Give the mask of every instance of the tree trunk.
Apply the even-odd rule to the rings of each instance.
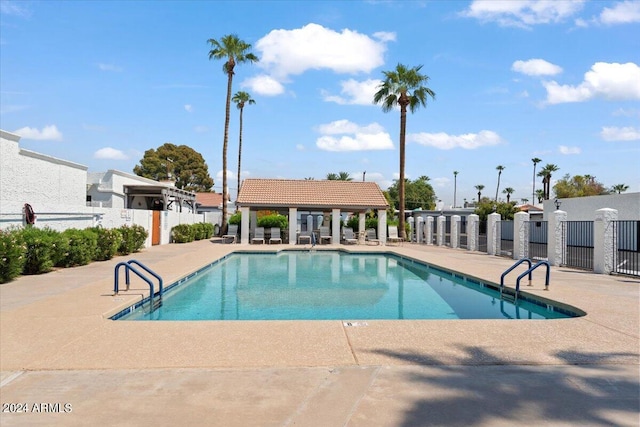
[[[240,109],[239,132],[239,141],[238,158],[238,162],[237,185],[237,195],[236,200],[239,196],[240,187],[241,179],[240,177],[241,173],[241,160],[242,142],[243,120],[243,109],[242,105]]]
[[[233,74],[233,63],[230,61],[227,66],[228,81],[226,101],[225,120],[224,129],[223,152],[223,188],[222,193],[223,197],[222,204],[223,202],[222,211],[222,219],[221,230],[226,234],[227,220],[227,201],[228,197],[227,182],[227,158],[228,138],[228,134],[230,118],[230,110]]]
[[[399,193],[399,222],[398,220],[400,237],[406,240],[407,237],[405,231],[405,153],[406,122],[407,108],[409,101],[408,96],[404,93],[399,97],[399,102],[401,109],[399,150],[400,154],[399,167],[399,183],[398,187]]]

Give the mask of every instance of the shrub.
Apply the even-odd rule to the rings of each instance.
[[[346,227],[351,228],[352,228],[354,232],[358,232],[359,230],[359,218],[355,216],[351,216],[346,222]]]
[[[66,264],[66,259],[69,253],[69,238],[58,231],[45,227],[47,228],[40,229],[41,234],[51,241],[51,245],[52,247],[50,255],[51,261],[53,262],[53,266],[60,267],[64,267]]]
[[[84,265],[88,264],[93,260],[97,250],[97,245],[98,235],[90,229],[81,230],[75,229],[67,229],[61,235],[68,237],[69,245],[68,257],[67,255],[64,266],[66,267]]]
[[[277,214],[267,215],[262,217],[258,219],[257,224],[259,227],[263,227],[267,228],[276,227],[281,228],[279,229],[284,230],[288,228],[288,220],[286,216]]]
[[[121,232],[117,229],[108,229],[100,227],[95,227],[90,229],[97,235],[97,248],[94,256],[94,260],[101,261],[112,259],[117,252],[123,240]]]
[[[240,226],[242,215],[241,217],[241,212],[236,212],[238,213],[235,213],[229,217],[228,224],[232,224]]]
[[[192,225],[186,224],[180,224],[172,228],[172,241],[175,243],[185,243],[194,241],[196,233],[196,229]]]
[[[204,223],[195,223],[191,225],[192,231],[193,229],[194,239],[197,240],[201,240],[206,238],[206,232],[205,228]]]
[[[204,228],[205,234],[205,239],[209,239],[213,236],[215,228],[213,224],[211,223],[202,223]]]
[[[126,255],[131,253],[140,251],[143,248],[148,235],[147,231],[141,226],[135,224],[131,226],[124,225],[118,229],[122,236],[122,241],[118,249],[118,253],[122,255]]]
[[[27,249],[20,229],[10,229],[5,231],[0,230],[0,284],[8,282],[19,276],[22,273],[26,258],[26,253]]]
[[[27,227],[21,232],[26,246],[26,256],[23,270],[23,274],[41,274],[50,271],[54,265],[52,257],[54,250],[54,241],[53,234],[48,230],[43,230],[33,227]]]

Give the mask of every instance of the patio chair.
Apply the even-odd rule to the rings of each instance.
[[[389,244],[396,243],[401,245],[404,241],[404,239],[398,236],[398,230],[397,226],[389,226],[388,229],[388,237],[387,242],[388,240]]]
[[[300,232],[298,236],[298,244],[303,244],[303,242],[307,242],[312,245],[314,239],[311,231],[306,231],[304,232]]]
[[[256,227],[254,236],[251,240],[252,245],[254,243],[260,242],[265,245],[265,242],[264,227]]]
[[[238,229],[238,225],[236,224],[229,224],[227,234],[221,236],[222,238],[222,243],[226,243],[227,239],[231,239],[231,243],[236,243]]]
[[[358,239],[354,232],[352,228],[345,227],[343,230],[344,239],[343,239],[345,244],[356,244],[358,243]]]
[[[322,244],[326,241],[329,244],[333,243],[332,242],[332,236],[330,232],[330,228],[327,226],[324,226],[320,227],[320,232],[319,243]]]
[[[371,244],[380,245],[381,243],[379,239],[377,239],[375,229],[371,228],[370,228],[366,230],[366,242],[367,244]]]
[[[281,231],[279,227],[272,227],[270,231],[270,237],[268,243],[271,244],[275,242],[279,243],[283,243],[281,236]]]

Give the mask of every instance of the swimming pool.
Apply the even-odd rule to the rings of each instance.
[[[151,311],[144,302],[128,308],[113,316],[113,320],[332,320],[415,319],[552,319],[580,316],[570,309],[522,295],[516,304],[501,300],[497,285],[484,282],[400,256],[381,253],[348,253],[340,251],[282,251],[277,253],[234,253],[169,286],[164,294],[162,306]]]

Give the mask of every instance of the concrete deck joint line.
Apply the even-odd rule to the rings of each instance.
[[[350,351],[355,364],[360,365],[358,358],[355,352],[345,327],[345,322],[341,320],[341,327],[343,331],[345,337]]]

